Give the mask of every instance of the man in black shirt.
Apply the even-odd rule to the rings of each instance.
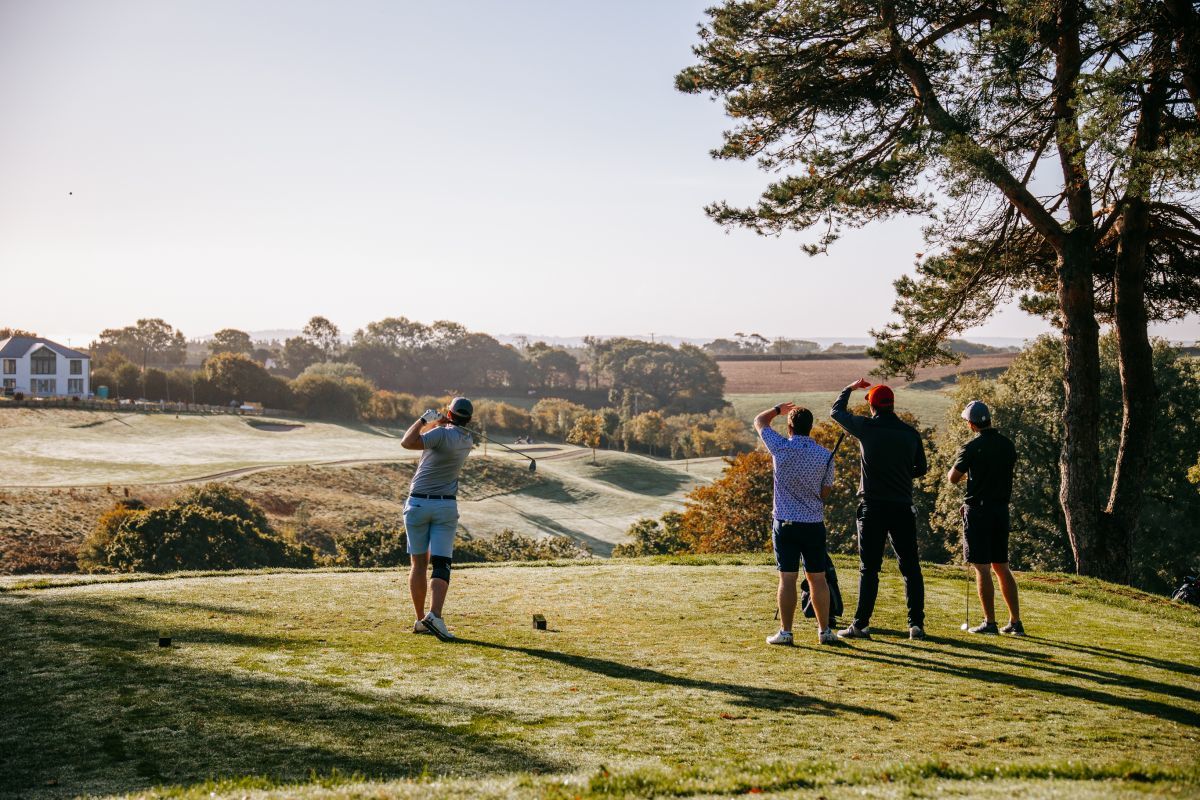
[[[964,523],[964,556],[976,571],[978,594],[986,617],[983,623],[968,630],[972,633],[1025,635],[1019,610],[1017,585],[1008,565],[1009,506],[1016,455],[1014,444],[991,426],[990,410],[982,401],[974,400],[967,405],[962,415],[976,436],[962,446],[948,475],[950,482],[956,484],[967,478],[967,490],[962,512]],[[995,617],[992,569],[996,572],[1010,616],[1008,624],[998,629]]]
[[[869,389],[867,400],[873,412],[871,417],[853,415],[847,408],[850,395],[854,390],[872,386],[864,379],[860,379],[843,390],[833,405],[831,417],[859,442],[861,474],[857,519],[860,572],[858,604],[852,625],[837,634],[842,639],[870,638],[869,624],[876,600],[885,542],[890,538],[904,580],[908,614],[909,635],[911,639],[924,639],[924,590],[916,537],[915,514],[912,504],[912,481],[927,472],[927,462],[919,432],[897,417],[894,411],[894,393],[882,383]]]

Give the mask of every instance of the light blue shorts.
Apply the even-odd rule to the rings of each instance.
[[[459,514],[456,500],[434,500],[409,497],[405,504],[403,514],[407,540],[407,549],[409,554],[420,554],[429,553],[437,556],[452,557],[454,539],[458,524]]]

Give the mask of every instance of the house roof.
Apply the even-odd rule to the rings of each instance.
[[[90,359],[88,354],[67,347],[47,339],[38,337],[14,336],[0,342],[0,358],[19,358],[24,356],[36,345],[40,344],[49,348],[64,358],[79,359]]]

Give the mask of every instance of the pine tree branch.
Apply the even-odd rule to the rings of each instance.
[[[971,137],[962,125],[942,105],[924,66],[905,45],[896,25],[894,0],[889,0],[881,5],[881,17],[888,30],[892,56],[898,66],[908,79],[927,119],[934,128],[964,148],[966,160],[996,186],[1041,235],[1057,249],[1061,248],[1065,234],[1058,222],[1038,201],[1025,185],[1016,179],[1003,163]]]

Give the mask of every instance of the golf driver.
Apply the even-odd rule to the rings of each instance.
[[[528,459],[530,463],[528,469],[531,472],[536,472],[537,463],[534,458],[503,443],[490,438],[475,430],[471,429],[465,429],[471,434],[503,448],[513,453]]]

